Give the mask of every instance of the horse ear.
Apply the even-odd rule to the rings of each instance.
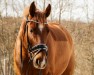
[[[51,5],[49,4],[46,9],[45,12],[46,17],[48,17],[50,15],[51,9]]]
[[[33,17],[34,17],[36,9],[35,2],[33,1],[30,6],[29,11],[29,12],[32,18]]]

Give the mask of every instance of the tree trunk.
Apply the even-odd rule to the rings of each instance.
[[[7,9],[8,3],[7,5],[7,0],[5,0],[5,4],[6,16],[7,18]]]
[[[44,0],[43,10],[45,10],[45,2],[47,1]]]

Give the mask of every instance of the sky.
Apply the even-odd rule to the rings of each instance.
[[[87,22],[87,18],[90,20],[88,21],[92,21],[94,18],[94,0],[68,0],[70,1],[70,5],[73,5],[71,7],[73,8],[70,8],[70,6],[66,8],[66,6],[61,7],[66,10],[62,13],[62,16],[61,14],[62,18],[62,19],[69,20],[70,19],[70,15],[71,15],[72,20],[78,20],[82,21]],[[6,0],[8,4],[7,10],[8,16],[15,16],[16,17],[17,16],[22,16],[22,14],[24,7],[24,3],[23,2],[24,0]],[[52,0],[52,15],[53,19],[58,19],[59,14],[58,1],[60,0]],[[43,0],[25,0],[25,1],[25,6],[29,6],[32,1],[35,1],[37,5],[38,8],[42,9],[43,7]],[[3,17],[4,16],[6,15],[5,5],[4,4],[4,0],[0,0],[0,11]],[[50,0],[46,0],[46,7],[50,2],[51,4]],[[12,5],[12,1],[13,1],[13,5],[14,9],[13,11]],[[67,0],[63,0],[66,4],[66,1],[69,1]],[[87,9],[88,11],[88,18],[87,15]],[[71,14],[70,14],[70,10],[71,10]],[[17,11],[14,11],[15,9]],[[88,9],[87,7],[88,5]],[[18,15],[17,14],[18,12]]]

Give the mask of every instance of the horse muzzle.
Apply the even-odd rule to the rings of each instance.
[[[47,56],[42,54],[42,52],[39,53],[34,57],[33,62],[34,67],[38,69],[45,69],[45,68],[47,64]]]
[[[30,54],[30,58],[33,62],[33,66],[38,69],[44,69],[45,68],[47,64],[47,60],[48,48],[45,44],[39,44],[34,46],[31,48],[29,48]]]

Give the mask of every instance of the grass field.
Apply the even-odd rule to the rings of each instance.
[[[75,63],[76,61],[75,67],[75,71],[74,75],[94,75],[94,24],[93,22],[88,24],[86,23],[81,22],[77,21],[76,22],[68,21],[62,21],[62,22],[61,26],[62,24],[70,33],[72,37],[74,42],[75,56]],[[13,55],[13,50],[16,37],[21,23],[21,19],[19,18],[20,19],[12,18],[4,18],[0,19],[0,58],[1,56],[0,61],[1,59],[0,66],[0,75],[2,75],[4,71],[3,69],[4,67],[3,59],[6,58],[7,58],[7,60],[6,71],[9,72],[5,74],[8,75],[9,75],[9,73],[12,75],[13,75],[13,70],[12,63],[13,65],[12,61],[13,63],[12,59]]]

